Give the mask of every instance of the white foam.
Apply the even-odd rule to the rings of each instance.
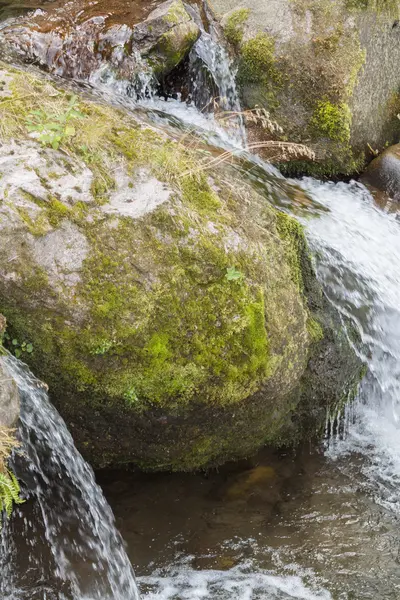
[[[148,593],[142,593],[143,600],[258,600],[269,598],[267,600],[287,600],[291,599],[302,600],[332,600],[331,594],[326,590],[313,581],[306,582],[304,577],[297,575],[279,575],[265,570],[257,570],[251,562],[247,562],[228,570],[196,570],[186,564],[182,564],[168,569],[157,570],[150,576],[137,578],[140,588],[149,587]]]
[[[361,456],[359,477],[361,483],[366,481],[377,502],[394,511],[400,513],[400,263],[400,224],[398,214],[389,214],[377,206],[369,192],[361,185],[354,182],[347,184],[320,183],[312,179],[304,179],[300,185],[329,211],[319,213],[318,217],[306,221],[309,237],[317,256],[317,271],[332,301],[344,315],[352,320],[361,334],[362,344],[358,349],[368,366],[369,374],[362,387],[355,405],[347,408],[348,429],[345,439],[331,440],[327,455],[337,461],[351,454]],[[343,468],[349,468],[349,461],[342,461]]]

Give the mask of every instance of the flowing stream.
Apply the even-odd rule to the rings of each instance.
[[[138,592],[132,567],[125,552],[122,540],[115,527],[113,514],[94,478],[94,473],[75,448],[72,438],[60,416],[50,403],[43,385],[18,360],[8,357],[7,366],[19,389],[21,397],[20,434],[22,446],[14,460],[16,473],[21,479],[28,494],[27,511],[23,508],[11,524],[4,527],[2,534],[0,597],[5,600],[63,599],[90,600],[139,600]],[[19,546],[17,550],[14,542],[17,538]]]
[[[361,335],[356,348],[368,368],[357,399],[341,414],[339,431],[318,447],[304,447],[294,453],[263,450],[255,457],[207,474],[136,474],[114,471],[97,474],[105,495],[95,481],[93,473],[77,451],[63,421],[48,401],[46,391],[21,363],[9,357],[9,368],[22,393],[20,434],[23,452],[13,458],[28,501],[17,509],[1,533],[0,560],[0,597],[9,600],[138,600],[138,587],[144,600],[259,600],[263,599],[340,600],[397,600],[400,596],[400,376],[400,215],[378,206],[367,189],[357,183],[322,183],[309,178],[294,183],[309,195],[307,202],[287,197],[283,207],[304,223],[319,277],[331,302]],[[227,131],[214,115],[175,100],[162,101],[147,92],[136,104],[107,82],[107,93],[163,127],[179,130],[191,129],[210,144],[243,152],[251,178],[260,190],[267,183],[278,189],[284,181],[274,169],[244,152],[245,138],[237,127]],[[213,77],[227,110],[240,109],[228,59],[211,35],[204,31],[190,58],[192,67],[200,60]],[[192,84],[199,89],[204,81],[200,75]],[[131,564],[138,574],[137,583]]]

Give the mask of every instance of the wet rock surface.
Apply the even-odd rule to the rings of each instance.
[[[20,401],[19,400],[19,393],[17,387],[8,370],[3,357],[0,355],[0,428],[5,427],[10,428],[15,426],[19,416]]]
[[[390,199],[396,201],[400,201],[400,143],[388,148],[380,155],[371,162],[366,170],[360,178],[361,182],[370,187],[372,191],[377,190],[384,193]]]
[[[162,78],[186,56],[201,32],[180,0],[169,0],[154,7],[156,3],[140,3],[128,4],[118,1],[111,9],[104,1],[88,5],[78,0],[66,3],[51,2],[22,16],[3,22],[0,32],[0,48],[25,61],[33,61],[45,67],[52,73],[77,80],[99,79],[103,81],[113,78],[124,80],[133,84],[151,77]]]
[[[9,428],[15,425],[19,415],[19,395],[17,387],[14,381],[10,375],[7,369],[4,358],[1,354],[4,350],[0,344],[0,428],[3,427]],[[3,315],[0,314],[0,339],[2,339],[6,329],[6,320]]]

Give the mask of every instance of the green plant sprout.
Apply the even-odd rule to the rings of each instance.
[[[72,122],[77,119],[83,119],[84,115],[76,108],[78,104],[78,99],[76,95],[72,95],[67,108],[61,115],[49,114],[42,110],[35,110],[29,113],[26,121],[27,131],[37,134],[37,139],[45,146],[51,146],[56,151],[64,141],[76,134],[76,130]]]
[[[225,278],[229,281],[241,281],[244,277],[243,273],[235,268],[233,265],[232,267],[228,267],[226,270]]]

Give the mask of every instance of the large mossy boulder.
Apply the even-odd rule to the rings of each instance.
[[[275,445],[297,441],[306,421],[312,434],[324,419],[327,408],[334,410],[358,381],[359,366],[336,315],[329,308],[314,275],[301,225],[268,203],[279,194],[294,192],[284,181],[267,181],[262,195],[237,170],[227,166],[205,170],[207,159],[204,148],[190,149],[160,131],[136,122],[130,114],[83,100],[77,103],[56,146],[40,128],[28,135],[30,123],[44,113],[48,121],[71,110],[71,95],[55,88],[49,81],[2,66],[0,79],[5,82],[0,105],[0,309],[7,318],[13,345],[38,375],[49,384],[52,399],[68,423],[80,450],[96,466],[132,463],[146,469],[193,469],[248,455],[266,443]]]
[[[308,144],[316,155],[316,161],[294,162],[282,166],[289,173],[307,173],[318,176],[351,174],[360,170],[369,156],[368,144],[380,149],[388,142],[393,143],[399,139],[400,125],[396,116],[400,109],[399,96],[400,77],[398,68],[400,53],[399,2],[373,2],[369,0],[275,0],[267,3],[262,0],[246,0],[240,3],[230,0],[215,0],[212,4],[234,51],[238,66],[238,81],[245,108],[264,107],[284,130],[281,139]],[[261,130],[250,134],[258,140],[269,137],[269,133]]]

